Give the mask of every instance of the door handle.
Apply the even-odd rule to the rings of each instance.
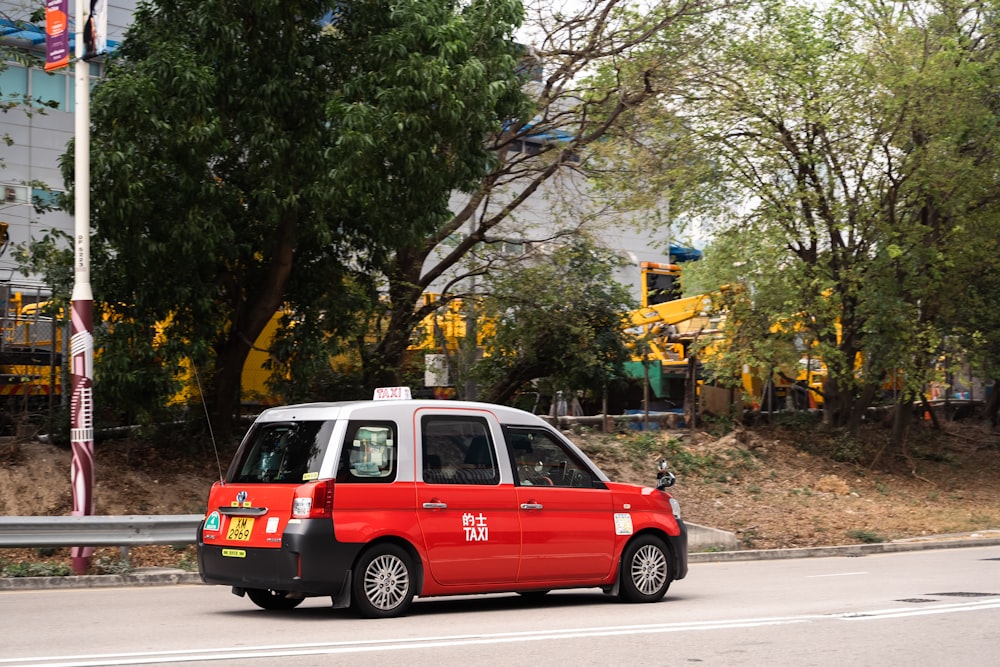
[[[526,503],[521,503],[519,507],[523,510],[539,510],[543,508],[543,505],[539,503],[530,502]]]
[[[436,501],[432,501],[430,502],[424,502],[422,506],[426,509],[447,509],[447,504],[442,502]]]

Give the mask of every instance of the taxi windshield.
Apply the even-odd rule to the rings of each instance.
[[[319,467],[330,438],[334,421],[296,421],[292,422],[268,422],[256,424],[241,446],[230,472],[230,483],[297,483],[318,479]]]

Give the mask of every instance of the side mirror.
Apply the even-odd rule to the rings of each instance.
[[[676,476],[667,470],[668,465],[666,460],[661,458],[658,464],[657,483],[656,488],[661,490],[673,486],[676,482]]]

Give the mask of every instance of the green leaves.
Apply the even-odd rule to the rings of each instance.
[[[107,356],[135,345],[152,349],[152,326],[159,323],[167,341],[183,341],[198,367],[212,367],[217,425],[225,424],[237,405],[241,363],[271,317],[284,306],[299,314],[298,349],[284,348],[282,364],[298,354],[318,360],[330,331],[348,329],[357,300],[341,298],[353,267],[384,263],[392,250],[432,232],[447,215],[448,196],[457,188],[472,187],[492,163],[483,141],[517,105],[513,31],[520,19],[520,3],[503,0],[379,1],[336,5],[316,0],[164,0],[139,6],[133,24],[92,99],[91,170],[95,294],[137,327],[119,329],[127,344],[106,344]],[[184,345],[160,346],[159,355],[182,354]],[[293,367],[314,369],[320,364],[301,359]],[[163,368],[176,368],[176,358],[163,360]],[[72,182],[71,160],[63,173]],[[317,303],[330,309],[321,317]]]
[[[490,386],[482,392],[488,400],[505,402],[530,381],[548,377],[556,388],[593,390],[597,394],[616,378],[622,377],[622,366],[628,355],[622,321],[625,314],[632,306],[629,290],[611,279],[619,259],[585,241],[578,241],[555,249],[550,255],[542,255],[516,271],[494,274],[487,288],[488,296],[483,301],[484,319],[494,325],[494,332],[487,341],[485,358],[478,364],[476,372],[481,381]]]
[[[778,365],[799,354],[819,352],[830,369],[834,386],[850,396],[902,370],[912,397],[929,377],[936,351],[950,335],[983,316],[965,297],[977,272],[990,274],[998,260],[969,252],[997,237],[998,116],[993,92],[998,84],[996,27],[991,9],[943,0],[929,4],[845,2],[822,6],[776,1],[739,7],[703,28],[704,42],[683,57],[664,45],[662,60],[678,72],[668,102],[648,124],[650,128],[683,126],[687,143],[672,144],[711,158],[717,180],[679,182],[684,193],[672,199],[677,217],[685,216],[684,204],[713,201],[692,195],[691,190],[714,189],[730,196],[717,202],[714,245],[706,251],[707,263],[692,272],[705,290],[726,282],[746,285],[730,319],[730,357],[718,356],[733,369],[743,358]]]

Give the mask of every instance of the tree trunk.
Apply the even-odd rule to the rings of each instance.
[[[530,381],[549,374],[550,370],[542,364],[536,363],[519,363],[509,372],[506,377],[491,386],[480,389],[481,400],[490,403],[505,404],[512,400],[516,393]]]
[[[868,383],[862,389],[860,397],[852,397],[848,414],[846,418],[846,425],[851,436],[857,436],[860,430],[862,422],[868,408],[872,403],[880,387],[872,383]]]
[[[995,427],[998,425],[998,411],[1000,411],[1000,378],[994,380],[991,392],[984,409],[985,416],[989,418],[992,426]]]
[[[212,393],[210,404],[212,434],[218,444],[225,446],[232,440],[240,405],[240,392],[243,366],[249,353],[250,345],[245,345],[242,350],[237,345],[229,345],[216,356],[216,365],[212,379]]]
[[[271,260],[267,267],[266,276],[261,282],[261,287],[247,294],[237,293],[230,305],[233,313],[232,322],[224,343],[217,349],[212,382],[213,389],[210,417],[214,437],[224,446],[231,439],[240,407],[240,393],[243,368],[252,346],[285,300],[285,290],[291,274],[297,233],[297,216],[290,215],[283,218],[275,231]]]
[[[697,353],[689,355],[687,370],[687,376],[685,386],[684,415],[686,427],[691,430],[695,429],[697,425]]]
[[[891,440],[891,452],[897,452],[903,456],[907,456],[905,447],[908,430],[913,417],[913,401],[908,398],[899,401],[895,407]],[[890,468],[893,462],[891,458],[889,462]]]
[[[823,420],[826,425],[833,427],[841,427],[847,424],[852,407],[851,392],[843,390],[832,378],[828,378],[824,385],[824,401]]]
[[[368,392],[379,386],[398,386],[400,382],[400,372],[404,365],[411,335],[422,317],[417,311],[423,291],[419,283],[419,264],[408,260],[412,254],[397,249],[396,263],[408,267],[405,271],[393,269],[389,271],[390,283],[388,320],[385,331],[371,347],[363,344],[361,351],[363,383]],[[418,271],[415,276],[413,269],[415,265]]]
[[[404,366],[406,354],[409,344],[409,335],[415,325],[404,318],[391,317],[388,329],[375,348],[364,353],[362,359],[362,369],[364,386],[368,392],[372,392],[376,387],[385,386],[398,386],[401,381],[400,372]]]

